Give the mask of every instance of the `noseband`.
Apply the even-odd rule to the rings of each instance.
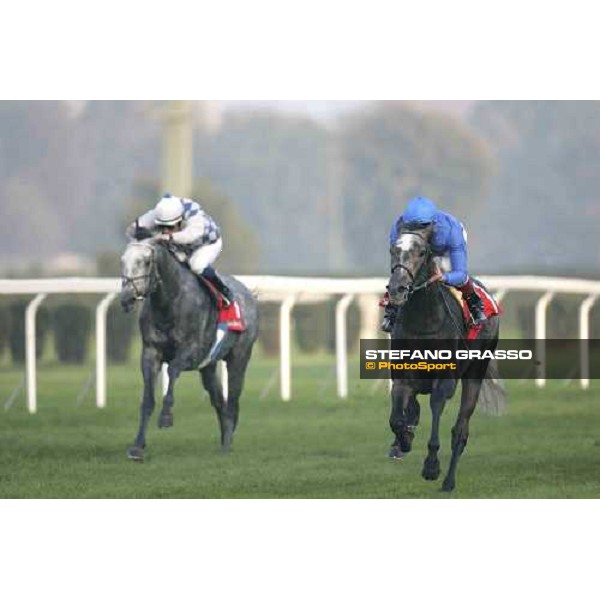
[[[410,277],[411,279],[411,283],[413,283],[415,278],[413,274],[410,269],[401,263],[397,263],[391,270],[391,273],[393,273],[398,269],[404,269]]]

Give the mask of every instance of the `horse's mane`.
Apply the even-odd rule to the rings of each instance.
[[[433,231],[433,227],[431,224],[426,226],[418,225],[412,225],[402,224],[398,232],[398,236],[404,233],[418,234],[429,242],[429,240]]]
[[[148,239],[135,239],[128,242],[125,251],[126,253],[128,249],[137,247],[140,248],[148,248],[154,251],[156,240]]]
[[[135,239],[129,242],[125,250],[125,254],[130,249],[140,248],[149,249],[152,253],[154,262],[156,263],[156,253],[164,251],[168,257],[173,262],[173,266],[178,269],[183,277],[192,277],[197,278],[185,264],[183,264],[182,260],[175,255],[176,248],[168,242],[156,239],[157,238],[144,238],[140,239]]]

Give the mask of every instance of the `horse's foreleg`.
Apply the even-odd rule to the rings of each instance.
[[[138,431],[133,445],[128,451],[128,457],[134,460],[143,460],[146,430],[149,419],[155,407],[155,385],[161,362],[159,354],[155,348],[145,347],[142,352],[141,369],[144,382],[144,387],[143,396],[140,408],[140,418]]]
[[[462,379],[462,386],[461,403],[457,420],[452,430],[452,454],[449,468],[442,487],[443,491],[452,491],[455,487],[455,481],[457,465],[460,457],[466,446],[469,434],[469,421],[475,409],[482,383],[482,379]]]
[[[438,388],[434,388],[430,397],[430,405],[432,417],[431,435],[428,444],[428,454],[424,462],[422,473],[423,478],[427,480],[434,480],[438,479],[440,472],[440,465],[438,457],[438,452],[440,447],[439,432],[439,427],[442,413],[446,403],[446,395]]]
[[[163,399],[163,405],[159,416],[158,425],[159,428],[167,428],[173,426],[173,415],[172,410],[174,403],[174,385],[181,372],[179,369],[171,364],[169,364],[167,369],[168,377],[168,387]]]
[[[402,454],[410,452],[414,435],[414,430],[419,420],[419,407],[416,397],[416,393],[406,384],[399,380],[393,380],[391,395],[392,407],[389,422],[390,426],[396,437],[390,449],[389,456],[392,458],[401,458]]]

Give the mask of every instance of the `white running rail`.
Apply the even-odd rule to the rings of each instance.
[[[289,400],[292,396],[290,324],[294,305],[317,302],[339,296],[336,308],[336,368],[338,397],[345,398],[348,392],[346,344],[346,312],[351,302],[363,295],[378,295],[384,291],[387,280],[383,278],[318,278],[267,276],[239,276],[240,280],[258,295],[259,301],[280,302],[280,391],[282,400]],[[0,295],[26,294],[34,296],[26,310],[26,361],[27,405],[29,412],[35,413],[37,405],[36,382],[35,321],[37,308],[49,294],[98,294],[102,296],[96,309],[96,403],[99,408],[106,406],[106,342],[105,337],[106,311],[120,290],[120,279],[106,278],[58,278],[54,279],[0,279]],[[581,388],[589,388],[588,363],[589,314],[600,293],[600,281],[530,276],[480,276],[481,280],[502,299],[511,291],[541,292],[535,310],[535,337],[539,340],[546,339],[546,314],[548,306],[556,294],[571,294],[584,296],[579,307],[579,335],[581,342]],[[542,365],[535,383],[542,388],[545,384],[545,373]]]

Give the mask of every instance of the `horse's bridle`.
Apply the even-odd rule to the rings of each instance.
[[[413,274],[411,270],[402,263],[396,263],[391,270],[391,275],[398,269],[404,269],[411,279],[411,283],[407,286],[401,286],[406,290],[409,297],[415,292],[421,290],[429,285],[429,280],[426,279],[422,284],[414,285],[416,274]],[[422,266],[428,263],[431,253],[431,249],[428,242],[420,233],[411,231],[404,231],[400,235],[406,234],[415,235],[425,242],[426,246],[424,261]]]
[[[134,291],[136,300],[140,300],[155,291],[160,281],[160,278],[157,270],[155,256],[155,248],[153,245],[136,242],[131,242],[131,245],[136,245],[150,248],[152,254],[151,263],[151,268],[147,274],[131,277],[122,275],[121,277],[123,285],[131,284]],[[140,280],[147,281],[146,292],[144,293],[140,293],[135,282]]]

